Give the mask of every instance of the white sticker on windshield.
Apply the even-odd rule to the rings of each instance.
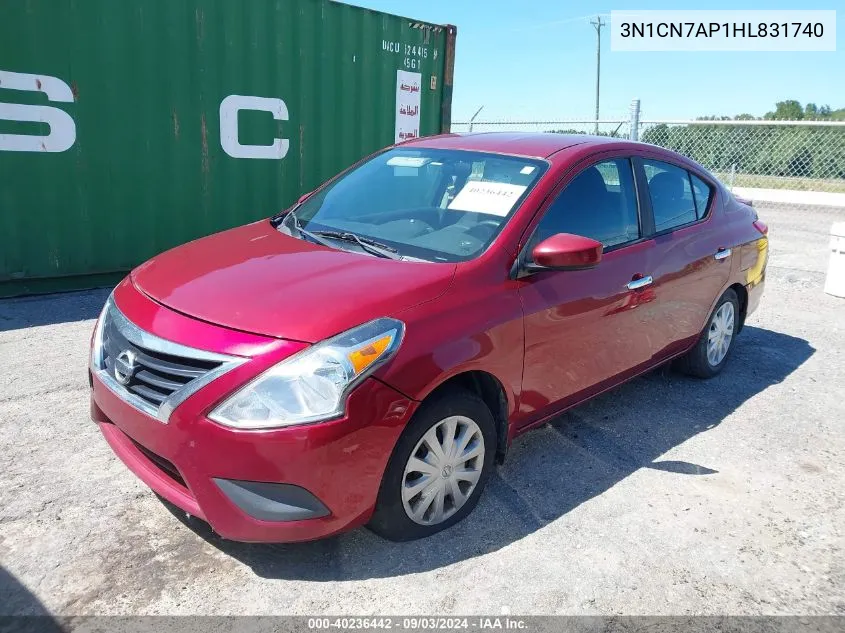
[[[450,209],[489,214],[504,217],[509,213],[518,199],[527,188],[526,186],[497,182],[469,181],[447,207]]]
[[[522,168],[520,171],[521,174],[526,175],[531,174],[535,169],[535,167],[530,165]]]

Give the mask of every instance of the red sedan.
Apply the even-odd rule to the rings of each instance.
[[[496,461],[504,459],[513,438],[587,399],[670,360],[693,376],[709,377],[721,372],[746,318],[758,305],[764,284],[768,231],[753,209],[737,199],[697,163],[658,147],[606,138],[502,133],[424,138],[389,148],[358,163],[279,215],[182,245],[139,266],[115,289],[96,324],[91,355],[92,414],[110,445],[131,470],[165,499],[209,523],[222,537],[243,541],[293,541],[313,539],[365,524],[390,540],[426,537],[461,520],[475,507]]]

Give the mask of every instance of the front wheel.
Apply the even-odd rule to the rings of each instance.
[[[677,361],[676,365],[679,370],[690,375],[703,378],[708,378],[716,375],[722,370],[732,349],[739,322],[739,304],[736,292],[732,289],[728,289],[720,298],[709,319],[705,329],[696,345],[683,357]]]
[[[492,415],[483,401],[473,393],[453,388],[423,403],[398,441],[387,467],[382,483],[375,512],[368,527],[386,538],[396,541],[411,540],[431,535],[457,523],[473,510],[491,473],[496,446],[496,429]]]

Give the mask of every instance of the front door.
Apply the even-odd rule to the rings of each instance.
[[[613,158],[589,165],[571,180],[546,208],[528,244],[528,253],[535,244],[556,233],[569,233],[594,238],[605,245],[602,261],[595,268],[578,271],[546,271],[524,278],[520,291],[524,311],[525,357],[520,413],[526,424],[602,390],[649,361],[662,341],[659,329],[650,317],[649,304],[656,299],[647,268],[653,241],[643,238],[632,164],[628,158]]]

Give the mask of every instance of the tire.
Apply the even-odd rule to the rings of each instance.
[[[408,541],[430,536],[459,522],[473,510],[491,474],[497,445],[497,435],[495,421],[488,407],[477,395],[463,389],[454,388],[435,395],[432,399],[424,401],[400,437],[389,460],[381,485],[374,513],[367,527],[391,541]],[[428,447],[433,441],[444,442],[451,428],[455,443],[467,442],[459,457],[442,460]],[[442,498],[443,513],[440,521],[425,523],[426,517],[431,521],[438,516],[436,512]],[[410,461],[413,454],[417,459],[413,464],[425,467],[429,472],[414,471]],[[483,452],[462,462],[463,457],[477,451],[480,444]],[[407,501],[403,496],[412,494],[417,487],[419,491]],[[408,513],[418,511],[418,520],[413,519]],[[466,477],[474,477],[477,472],[476,482],[469,481]],[[425,512],[419,510],[426,504]]]
[[[676,361],[675,367],[683,373],[700,378],[710,378],[720,373],[727,362],[733,348],[740,320],[739,302],[735,291],[729,288],[722,295],[716,305],[697,343],[687,354]],[[732,324],[730,332],[730,338],[727,342],[727,349],[713,357],[709,352],[709,344],[711,337],[711,332],[716,331],[715,335],[718,341],[720,335],[718,330],[724,330],[724,322],[720,317],[727,312],[732,312]],[[726,304],[730,304],[728,308],[723,308]]]

